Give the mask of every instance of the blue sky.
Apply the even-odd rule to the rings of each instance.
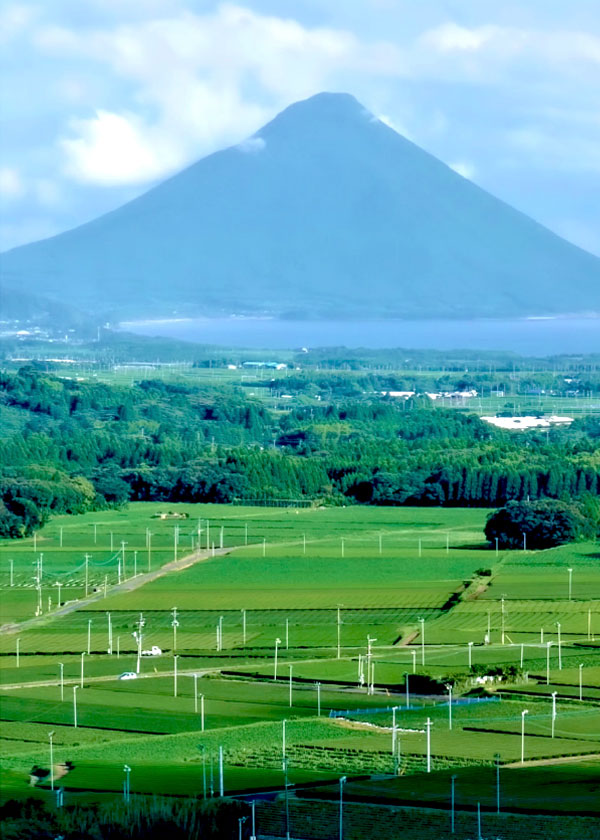
[[[600,0],[351,0],[250,0],[240,3],[191,0],[34,0],[0,3],[2,146],[0,247],[4,249],[73,227],[133,198],[164,177],[212,151],[245,138],[289,103],[323,90],[349,91],[380,118],[481,186],[582,247],[600,253]]]

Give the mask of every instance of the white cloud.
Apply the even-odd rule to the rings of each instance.
[[[25,194],[25,188],[20,174],[17,169],[9,167],[2,167],[0,170],[0,196],[7,200],[21,199]]]
[[[55,26],[37,32],[36,46],[47,53],[91,59],[134,87],[127,109],[105,105],[92,116],[81,115],[70,121],[68,134],[60,139],[60,147],[65,156],[65,170],[73,179],[104,184],[134,183],[155,178],[222,146],[241,141],[291,102],[329,88],[340,89],[337,81],[344,72],[364,76],[398,72],[400,52],[391,45],[363,45],[353,33],[326,27],[307,27],[291,19],[263,15],[237,5],[223,4],[209,14],[178,13],[174,16],[111,28],[79,32]]]
[[[27,29],[36,16],[37,12],[35,7],[17,3],[12,3],[0,8],[0,43],[7,43],[19,36]]]
[[[476,173],[476,169],[474,165],[466,161],[458,161],[449,164],[450,168],[454,170],[458,174],[464,178],[472,181]]]
[[[449,22],[426,32],[422,37],[422,43],[442,52],[461,51],[475,51],[480,49],[502,31],[499,27],[488,25],[470,29],[451,22]]]
[[[151,180],[176,165],[176,155],[167,145],[147,135],[145,127],[135,115],[111,113],[100,109],[93,118],[86,120],[72,120],[71,128],[76,137],[60,141],[67,158],[66,172],[79,181],[109,184],[135,183]]]
[[[265,140],[261,137],[256,136],[248,138],[239,143],[236,147],[241,151],[247,153],[254,153],[262,151],[265,148],[266,144]]]

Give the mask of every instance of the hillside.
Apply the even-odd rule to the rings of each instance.
[[[1,257],[5,285],[114,318],[183,314],[266,313],[289,317],[447,317],[536,315],[600,311],[600,260],[565,241],[465,179],[373,117],[351,95],[321,94],[289,107],[246,142],[206,157],[123,207],[59,236],[12,250]]]

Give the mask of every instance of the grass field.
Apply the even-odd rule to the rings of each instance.
[[[27,776],[33,764],[48,767],[49,734],[52,730],[55,762],[72,761],[76,768],[59,781],[74,796],[97,796],[121,790],[124,762],[131,766],[132,792],[197,795],[215,789],[219,748],[223,750],[225,791],[281,787],[283,756],[293,784],[375,773],[390,776],[389,791],[414,800],[414,781],[426,768],[428,718],[431,722],[431,785],[423,787],[423,801],[434,801],[452,768],[490,767],[499,754],[507,780],[526,770],[533,759],[551,763],[535,770],[539,781],[559,757],[588,757],[600,753],[600,554],[597,545],[583,544],[542,552],[493,552],[481,540],[486,511],[355,507],[327,509],[168,505],[187,519],[156,519],[168,506],[148,503],[99,514],[57,518],[32,539],[0,545],[2,632],[0,639],[3,796],[28,795]],[[137,637],[141,625],[144,648],[161,647],[161,657],[140,657],[138,679],[120,682],[119,673],[138,670]],[[188,554],[195,563],[147,582],[144,575]],[[475,677],[502,668],[503,679],[478,688]],[[475,694],[497,699],[463,704],[462,697]],[[445,685],[453,685],[452,729]],[[41,592],[36,583],[40,553],[43,557]],[[573,770],[574,802],[582,796]],[[556,692],[556,718],[552,719],[552,692]],[[589,757],[586,772],[598,772]],[[394,706],[397,732],[392,732]]]

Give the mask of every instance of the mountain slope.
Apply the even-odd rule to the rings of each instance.
[[[112,309],[121,316],[234,312],[334,316],[369,315],[431,317],[536,315],[600,310],[600,260],[570,244],[466,180],[373,117],[354,99],[346,94],[321,94],[289,107],[246,142],[203,159],[132,202],[88,224],[48,240],[17,248],[2,257],[6,285],[69,302],[92,311]]]

